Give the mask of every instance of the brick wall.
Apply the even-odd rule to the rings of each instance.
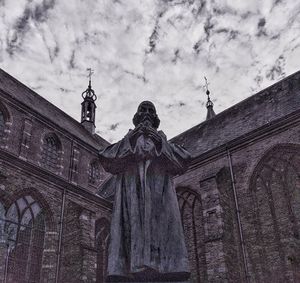
[[[204,227],[204,241],[198,242],[196,248],[206,267],[201,269],[201,275],[197,281],[196,263],[191,256],[192,274],[192,282],[248,282],[299,282],[299,274],[300,270],[299,261],[300,257],[298,227],[300,219],[299,179],[300,141],[300,124],[296,118],[292,124],[288,123],[283,127],[272,132],[265,132],[265,136],[243,142],[237,143],[235,147],[229,148],[229,152],[232,161],[233,181],[230,173],[230,164],[227,151],[218,151],[215,155],[211,154],[209,158],[199,159],[188,172],[174,179],[179,194],[182,187],[188,188],[201,198],[200,214],[198,226]],[[245,254],[243,252],[237,217],[237,211],[239,214]],[[187,247],[191,246],[194,240],[191,234],[186,234]],[[233,182],[236,189],[239,211],[236,208],[233,191]],[[189,221],[191,215],[184,215],[183,226]],[[262,177],[267,184],[262,185]]]
[[[7,202],[6,211],[19,198],[25,195],[30,195],[42,206],[47,217],[44,238],[44,246],[41,260],[42,264],[40,282],[55,282],[58,261],[59,263],[59,282],[95,282],[97,269],[102,270],[103,266],[97,266],[97,250],[95,246],[95,221],[99,218],[110,218],[110,203],[102,204],[98,202],[97,198],[91,201],[89,194],[94,194],[107,176],[100,164],[100,174],[91,182],[89,176],[89,166],[97,157],[97,152],[104,146],[101,138],[91,142],[99,146],[91,146],[89,139],[93,140],[90,134],[86,131],[87,142],[78,138],[75,133],[67,131],[19,101],[13,99],[5,93],[0,92],[0,109],[5,118],[5,125],[4,134],[0,139],[0,161],[1,166],[0,170],[2,177],[1,181],[2,188],[0,196],[1,203]],[[42,163],[42,153],[45,136],[53,135],[59,142],[59,157],[57,165],[53,170],[44,167]],[[62,201],[64,189],[66,193],[66,199],[63,220],[61,218]],[[18,280],[18,270],[13,276],[11,271],[8,272],[8,282]],[[61,250],[59,254],[59,243],[60,235],[62,239]],[[81,127],[80,123],[75,123],[74,130]],[[7,250],[5,246],[0,250],[4,255]],[[5,271],[3,266],[0,278],[4,276]],[[68,188],[72,186],[72,193],[69,192]],[[60,224],[62,220],[63,224],[62,230]],[[57,110],[53,107],[54,115]],[[0,260],[5,260],[5,255]],[[67,121],[61,121],[64,125]],[[86,132],[83,128],[79,130]]]

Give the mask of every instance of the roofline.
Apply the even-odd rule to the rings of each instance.
[[[25,88],[37,96],[43,101],[51,107],[56,109],[58,111],[64,116],[68,119],[72,121],[72,123],[74,123],[78,125],[84,129],[84,127],[82,127],[81,123],[72,117],[49,101],[43,97],[20,81],[11,75],[9,74],[1,68],[0,67],[0,71],[2,71],[4,75],[8,77],[14,81],[18,84]],[[106,140],[98,135],[97,136],[104,140],[102,141],[108,145],[110,145],[110,143]],[[95,138],[93,134],[92,134],[87,131],[87,134],[91,136],[93,139]],[[4,92],[8,94],[6,90],[0,89]],[[55,125],[57,125],[56,123],[52,121]],[[43,116],[40,112],[39,114]]]
[[[171,142],[183,136],[201,125],[209,124],[210,122],[211,121],[224,115],[226,115],[226,113],[231,111],[235,108],[239,107],[240,105],[245,103],[248,101],[253,99],[253,97],[262,93],[266,92],[271,89],[275,86],[280,84],[286,81],[300,73],[300,71],[296,71],[290,75],[259,91],[260,92],[255,93],[239,102],[235,104],[215,115],[215,116],[208,120],[203,120],[205,121],[201,122],[179,134],[175,136],[170,139]]]

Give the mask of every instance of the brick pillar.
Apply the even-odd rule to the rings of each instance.
[[[22,139],[20,148],[19,157],[23,159],[23,160],[27,160],[28,151],[31,138],[32,127],[32,123],[30,120],[26,119],[24,121],[22,136]]]
[[[95,215],[88,210],[84,209],[81,213],[80,218],[79,216],[80,226],[82,229],[82,241],[81,245],[82,253],[82,282],[96,282],[96,268],[97,252],[94,246],[94,231]]]
[[[58,237],[58,233],[49,231],[45,233],[45,241],[43,255],[42,265],[41,278],[41,282],[46,283],[50,283],[55,282],[56,271],[57,257]]]
[[[217,187],[217,183],[216,176],[213,176],[200,181],[200,191],[202,203],[205,235],[205,244],[206,258],[207,270],[208,282],[228,282],[228,272],[227,268],[226,263],[223,240],[224,232],[224,227],[223,210],[220,203],[220,194]]]
[[[78,182],[78,167],[79,163],[80,151],[78,147],[77,146],[73,146],[72,150],[71,165],[71,169],[70,167],[71,173],[71,182],[76,185]]]
[[[4,282],[5,273],[5,269],[7,256],[7,250],[8,248],[6,243],[0,243],[0,282]]]
[[[65,214],[64,221],[63,236],[61,256],[60,277],[60,282],[69,283],[82,283],[82,265],[81,236],[81,228],[79,218],[80,214],[82,210],[82,207],[75,203],[67,199],[66,200]]]

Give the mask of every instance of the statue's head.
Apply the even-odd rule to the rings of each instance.
[[[136,114],[135,114],[133,119],[133,123],[135,126],[135,127],[139,125],[140,124],[149,125],[149,124],[153,127],[157,129],[159,127],[160,121],[156,113],[156,111],[155,107],[153,103],[149,101],[143,101],[138,107]]]

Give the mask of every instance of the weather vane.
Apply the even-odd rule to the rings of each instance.
[[[89,78],[89,84],[87,89],[82,93],[82,97],[85,99],[86,97],[90,97],[91,98],[95,101],[97,98],[97,97],[94,91],[91,86],[91,78],[94,73],[94,70],[90,69],[92,68],[87,68],[88,73],[87,77]]]
[[[208,99],[207,103],[207,107],[209,106],[213,106],[213,104],[211,100],[210,99],[210,92],[208,88],[208,86],[209,84],[207,79],[204,75],[205,82],[206,94]]]
[[[87,68],[88,74],[89,82],[91,82],[91,78],[94,73],[94,70],[90,69],[92,68]]]
[[[204,75],[205,83],[206,93],[208,96],[208,98],[210,101],[209,96],[210,92],[208,88],[208,86],[209,84],[207,79]]]

